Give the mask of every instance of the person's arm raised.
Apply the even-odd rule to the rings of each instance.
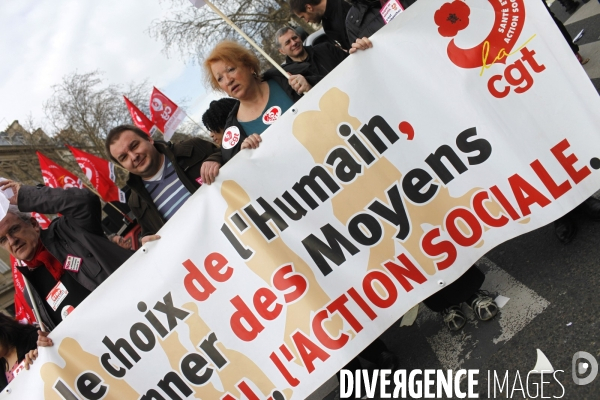
[[[104,234],[102,229],[101,220],[101,204],[98,196],[86,189],[72,188],[63,189],[61,188],[52,188],[44,186],[29,186],[21,185],[18,192],[18,206],[20,211],[27,212],[35,212],[45,214],[55,214],[59,213],[70,218],[75,223],[83,229],[100,235]]]

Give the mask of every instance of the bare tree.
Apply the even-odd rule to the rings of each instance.
[[[104,139],[110,129],[120,124],[131,123],[131,118],[123,99],[124,94],[144,112],[148,112],[148,100],[150,92],[150,88],[147,82],[131,83],[125,86],[105,83],[101,72],[94,71],[81,74],[75,72],[63,77],[62,82],[52,87],[53,93],[51,97],[44,105],[44,110],[49,122],[55,130],[53,136],[57,141],[69,143],[75,146],[90,148],[97,154],[107,158],[104,148]]]
[[[185,58],[193,56],[200,62],[213,47],[217,43],[224,39],[235,39],[245,44],[245,42],[235,31],[207,6],[200,9],[193,7],[188,0],[163,0],[171,4],[172,10],[169,16],[154,22],[149,31],[152,37],[162,40],[165,46],[165,50],[168,54],[175,49]],[[283,61],[274,42],[275,33],[279,28],[292,23],[303,28],[307,32],[312,33],[315,29],[292,13],[287,0],[216,0],[212,2],[221,10],[239,27],[249,36],[255,40],[270,56],[279,61]]]

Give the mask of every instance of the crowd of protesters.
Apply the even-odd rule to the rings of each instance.
[[[214,183],[222,166],[242,151],[259,148],[261,134],[282,114],[355,51],[371,49],[370,36],[385,25],[379,11],[383,3],[378,0],[290,0],[290,9],[307,23],[321,23],[328,41],[312,46],[305,46],[299,33],[290,26],[281,27],[275,37],[280,53],[286,57],[282,66],[290,75],[286,78],[275,68],[262,72],[257,55],[237,42],[224,41],[216,45],[204,62],[203,67],[208,86],[229,96],[212,102],[201,119],[214,142],[194,138],[174,144],[149,137],[145,132],[132,125],[117,126],[108,133],[105,144],[109,156],[129,173],[127,184],[131,191],[127,202],[141,229],[141,244],[161,238],[156,234],[201,185]],[[18,262],[18,269],[29,283],[28,299],[36,311],[39,328],[20,324],[0,314],[0,354],[5,372],[0,388],[13,379],[13,372],[22,362],[27,368],[37,356],[37,346],[53,346],[48,334],[53,329],[115,270],[131,256],[132,252],[119,246],[120,237],[106,238],[101,222],[101,205],[98,197],[86,189],[55,189],[43,186],[28,186],[9,180],[0,181],[0,190],[13,189],[8,213],[0,222],[0,243]],[[481,322],[491,320],[499,311],[490,294],[480,290],[486,276],[474,265],[460,278],[423,302],[431,310],[441,313],[444,324],[452,331],[460,330],[468,321],[461,306],[464,302]],[[359,355],[383,369],[397,369],[401,362],[378,338]],[[563,244],[573,240],[577,230],[570,213],[555,222],[556,236]],[[579,207],[593,219],[600,220],[600,202],[591,197]],[[29,212],[60,215],[43,231]],[[52,302],[49,293],[60,289],[67,294]],[[346,366],[350,369],[361,369],[360,361],[357,357]],[[417,0],[399,0],[403,7],[408,7]],[[571,46],[581,63],[587,62],[578,53],[578,48]],[[560,21],[556,20],[562,32],[566,32]],[[237,136],[223,135],[233,131]]]

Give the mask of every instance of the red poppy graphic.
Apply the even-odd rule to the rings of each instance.
[[[470,9],[464,1],[456,0],[451,3],[446,3],[434,13],[434,20],[438,27],[438,32],[445,37],[455,37],[459,31],[464,29],[468,26],[469,22]]]

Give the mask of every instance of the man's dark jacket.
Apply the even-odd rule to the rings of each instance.
[[[304,77],[307,74],[316,78],[312,80],[307,79],[312,86],[319,82],[320,80],[335,68],[348,56],[348,53],[342,50],[338,47],[329,43],[322,43],[314,46],[303,46],[307,53],[307,58],[301,62],[293,61],[290,57],[286,57],[285,63],[283,67],[286,71],[293,66],[308,64],[306,71],[301,73]]]
[[[378,0],[351,0],[352,6],[346,16],[346,26],[348,38],[351,44],[355,42],[357,38],[369,37],[386,25],[380,13],[380,10],[383,2]],[[401,4],[405,9],[417,0],[400,0]]]
[[[346,25],[348,37],[351,43],[355,42],[357,38],[369,37],[386,25],[379,11],[381,6],[380,1],[372,1],[373,4],[367,1],[353,1],[352,7],[349,11],[346,18]]]
[[[346,29],[346,16],[351,7],[349,3],[343,0],[327,0],[326,8],[321,21],[324,32],[329,38],[339,43],[344,50],[349,50],[352,42],[349,41]]]
[[[196,181],[200,176],[201,164],[205,161],[213,161],[222,164],[220,152],[214,144],[199,138],[194,138],[174,144],[170,142],[154,141],[154,147],[169,160],[172,162],[178,177],[189,192],[193,194],[201,185]],[[131,190],[128,202],[130,208],[141,227],[141,237],[157,233],[166,222],[146,189],[142,178],[130,173],[127,184]]]
[[[54,219],[48,228],[40,233],[41,241],[46,248],[61,264],[65,263],[67,256],[71,255],[82,258],[79,272],[64,271],[76,281],[89,291],[93,291],[130,257],[133,253],[114,244],[105,237],[101,223],[101,205],[98,197],[86,189],[71,188],[67,189],[38,186],[21,186],[18,193],[18,206],[20,211],[27,212],[36,212],[46,214],[63,214],[58,218]],[[38,307],[43,322],[52,330],[55,326],[44,306],[44,300],[32,287],[32,295]],[[22,266],[18,269],[26,271],[27,267]]]
[[[225,132],[229,127],[234,126],[238,128],[240,133],[240,138],[238,142],[234,147],[229,149],[221,148],[222,159],[224,164],[228,161],[241,150],[241,144],[246,137],[255,132],[246,133],[244,129],[239,122],[237,118],[237,114],[239,109],[240,103],[238,102],[231,111],[227,118],[225,126]],[[301,96],[290,86],[287,79],[276,68],[271,68],[264,73],[261,77],[262,81],[273,80],[283,89],[286,94],[294,103],[299,100]],[[304,76],[311,85],[315,84],[321,79],[317,76],[310,75],[310,64],[306,63],[294,63],[284,69],[292,74],[300,74]]]

